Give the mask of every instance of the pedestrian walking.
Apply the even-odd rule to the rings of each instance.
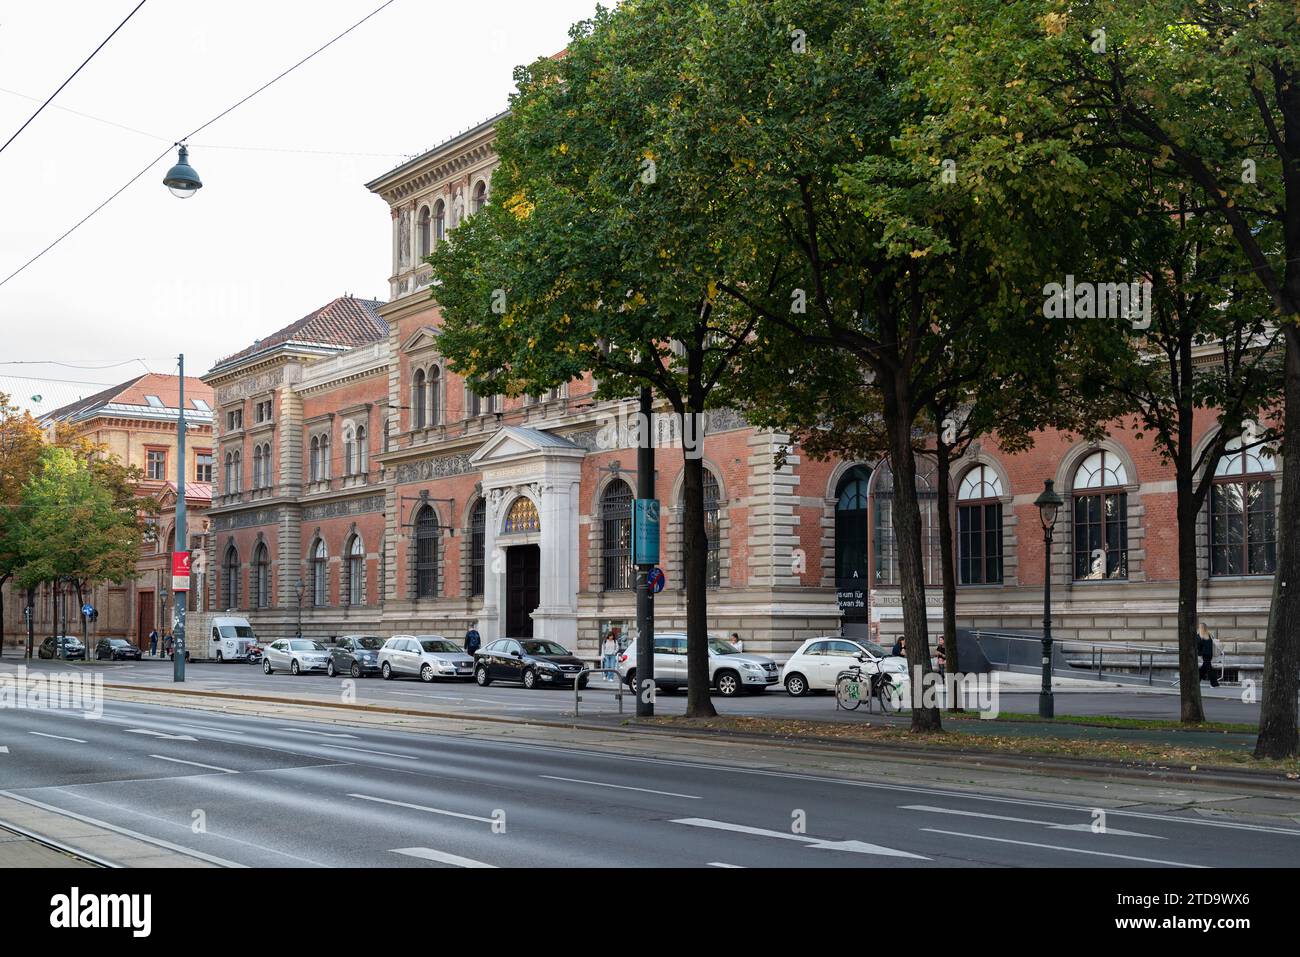
[[[158,636],[157,629],[152,629],[149,635],[149,643],[150,647],[149,652],[151,656],[157,656]]]
[[[935,656],[937,671],[941,677],[945,675],[946,657],[946,651],[944,639],[940,636],[936,648]]]
[[[743,641],[737,632],[732,632],[730,636],[731,643],[736,647],[738,651],[743,652],[744,648]]]
[[[1212,687],[1218,687],[1219,683],[1214,671],[1212,662],[1215,655],[1215,646],[1217,642],[1212,636],[1205,622],[1200,622],[1197,641],[1197,652],[1201,660],[1201,664],[1199,672],[1199,680],[1204,681],[1208,678]]]
[[[466,633],[464,646],[467,654],[472,656],[481,647],[481,636],[475,626],[477,622],[471,622],[470,626]]]
[[[611,629],[607,634],[602,645],[602,666],[607,680],[616,680],[615,672],[618,649],[618,643],[615,630]]]

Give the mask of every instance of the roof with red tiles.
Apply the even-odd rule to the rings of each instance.
[[[386,337],[389,331],[387,322],[377,313],[382,301],[365,299],[345,295],[336,299],[299,320],[259,340],[242,350],[220,360],[213,366],[209,374],[287,344],[297,344],[341,351],[377,341]]]
[[[179,376],[165,374],[145,373],[96,393],[88,397],[46,413],[43,417],[61,420],[84,420],[100,414],[127,416],[137,412],[152,418],[163,416],[174,418],[179,403]],[[209,416],[214,397],[213,389],[200,379],[187,376],[185,380],[185,394],[187,418]]]

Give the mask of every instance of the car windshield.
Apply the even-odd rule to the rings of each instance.
[[[878,657],[887,657],[891,655],[891,652],[874,642],[862,640],[857,642],[869,652]]]
[[[739,650],[733,645],[721,639],[715,638],[710,638],[709,643],[709,649],[712,654],[722,655],[739,654]]]
[[[113,646],[119,647],[128,645],[128,642],[122,639],[109,639],[108,643]]]
[[[539,640],[523,641],[521,643],[526,653],[533,655],[549,655],[558,656],[569,655],[570,653],[567,649],[553,642]]]
[[[255,638],[253,630],[250,626],[244,625],[233,626],[229,625],[219,626],[219,633],[222,638],[236,638],[251,639]]]
[[[290,643],[291,649],[295,651],[317,651],[322,652],[326,651],[323,645],[316,641],[304,640],[295,640]]]
[[[419,639],[419,643],[424,651],[436,653],[452,653],[459,652],[461,649],[449,640],[442,638],[434,639]]]
[[[380,638],[368,636],[354,639],[353,644],[357,647],[369,650],[377,650],[382,647],[383,642]]]

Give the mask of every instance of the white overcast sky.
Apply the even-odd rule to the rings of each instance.
[[[173,371],[169,357],[184,351],[189,374],[202,374],[218,359],[345,293],[387,300],[391,230],[388,209],[363,183],[505,108],[514,66],[563,49],[570,24],[591,15],[596,0],[398,0],[302,67],[190,141],[190,159],[205,185],[193,199],[177,200],[160,183],[173,158],[166,158],[76,232],[0,290],[0,362],[47,360],[94,366],[143,357],[152,371]],[[105,199],[159,152],[376,8],[382,0],[150,0],[0,157],[0,280]],[[137,0],[0,0],[0,144],[6,140],[132,8]],[[31,375],[114,383],[143,370],[138,364],[94,370],[0,364],[0,375]]]

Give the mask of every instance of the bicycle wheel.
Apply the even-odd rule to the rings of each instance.
[[[877,688],[877,696],[883,711],[888,714],[896,714],[902,711],[905,705],[901,688],[892,682],[888,681],[881,681]]]
[[[861,681],[847,676],[842,676],[836,683],[836,696],[839,706],[846,710],[855,710],[861,705],[863,698]]]

